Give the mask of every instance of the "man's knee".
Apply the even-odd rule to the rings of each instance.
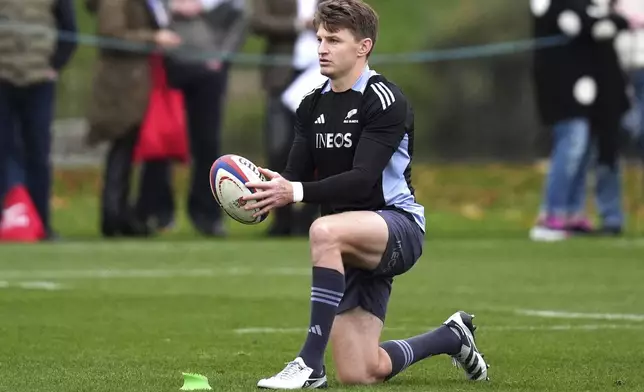
[[[352,385],[369,385],[383,381],[388,373],[382,357],[379,342],[383,324],[381,320],[372,313],[360,307],[356,307],[337,316],[333,327],[331,339],[336,378],[341,384]]]
[[[370,385],[382,382],[383,380],[378,377],[378,363],[371,364],[365,364],[361,366],[354,365],[350,367],[336,369],[336,377],[339,383],[345,385]]]
[[[341,244],[340,242],[341,238],[336,229],[335,231],[333,220],[326,217],[322,217],[315,220],[311,225],[309,229],[309,238],[311,247],[314,251],[320,249],[340,248]]]

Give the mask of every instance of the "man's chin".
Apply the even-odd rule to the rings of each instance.
[[[334,73],[331,67],[327,66],[321,66],[320,71],[321,75],[325,76],[326,77],[332,77]]]

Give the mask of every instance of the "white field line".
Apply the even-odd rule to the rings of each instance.
[[[55,291],[60,290],[64,287],[59,283],[47,281],[29,281],[12,283],[5,281],[0,281],[0,288],[17,288],[29,290],[36,290]]]
[[[62,289],[62,285],[59,283],[47,281],[30,281],[26,282],[21,282],[16,285],[23,289],[33,290],[37,290],[56,291]]]
[[[638,238],[636,239],[623,239],[618,241],[607,243],[605,244],[608,245],[612,245],[616,247],[644,247],[644,239]]]
[[[94,253],[98,252],[111,253],[121,253],[125,251],[139,253],[179,253],[184,254],[194,252],[199,252],[216,250],[223,244],[229,246],[228,244],[214,241],[157,241],[153,242],[147,241],[120,241],[115,243],[108,241],[77,241],[71,240],[63,243],[42,247],[32,247],[22,244],[14,244],[12,243],[2,244],[2,248],[16,252],[19,251],[30,254],[37,254],[42,253],[49,254],[53,253],[57,254],[76,253],[84,254],[88,252]],[[243,245],[245,241],[238,241],[234,243],[238,245]]]
[[[505,325],[481,326],[478,331],[515,331],[519,332],[542,331],[586,331],[609,330],[644,330],[644,325],[634,324],[636,325],[622,324],[588,324],[586,325],[563,325],[541,326],[515,326]],[[244,328],[234,329],[233,332],[237,334],[306,334],[306,328],[283,328],[261,327],[255,327],[253,328]],[[422,331],[429,331],[432,327],[386,327],[384,331],[405,331],[409,332]]]
[[[605,320],[615,320],[638,321],[644,321],[644,314],[627,314],[605,313],[594,313],[572,312],[566,311],[544,310],[518,309],[514,312],[519,315],[546,318],[580,319]]]
[[[129,279],[133,278],[146,279],[186,277],[192,278],[209,277],[252,276],[309,276],[311,272],[311,268],[273,268],[267,269],[245,268],[236,268],[193,269],[79,269],[57,270],[0,270],[0,279],[6,280],[27,279]]]

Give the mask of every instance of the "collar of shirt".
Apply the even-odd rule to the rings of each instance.
[[[373,74],[369,66],[366,64],[360,76],[357,80],[351,88],[356,91],[363,92],[370,78]],[[331,84],[330,82],[322,89],[322,94],[329,92],[331,89]]]

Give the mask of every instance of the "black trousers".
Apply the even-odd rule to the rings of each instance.
[[[281,99],[282,91],[270,91],[267,96],[266,113],[264,131],[265,152],[269,169],[280,172],[285,169],[294,137],[294,129],[295,115],[283,104]],[[273,211],[273,218],[269,234],[278,236],[301,235],[307,235],[309,228],[313,221],[319,214],[319,206],[315,204],[304,204],[298,211],[292,204]],[[300,72],[295,72],[292,81],[299,76]]]
[[[591,136],[597,147],[597,160],[599,164],[606,165],[612,170],[617,170],[620,152],[620,140],[621,131],[620,127],[621,117],[612,115],[603,115],[599,113],[591,119],[592,123],[591,128]]]
[[[108,237],[119,236],[147,236],[150,231],[144,219],[137,215],[136,211],[132,208],[129,201],[133,164],[132,160],[134,150],[139,134],[139,126],[129,130],[124,136],[111,142],[108,150],[103,175],[103,188],[101,194],[101,231],[103,235]]]

